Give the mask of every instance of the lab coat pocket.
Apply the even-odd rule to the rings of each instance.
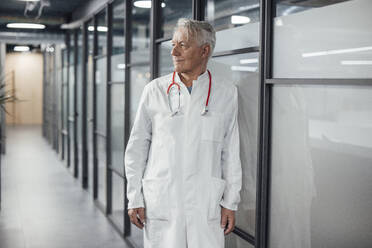
[[[222,114],[214,113],[215,112],[210,112],[204,116],[200,117],[202,118],[202,130],[201,139],[205,141],[222,142],[224,134],[223,131],[223,118]]]
[[[221,179],[213,177],[212,176],[210,183],[210,197],[209,202],[208,217],[208,221],[219,220],[220,220],[221,216],[221,208],[220,203],[222,199],[225,187],[225,181]]]
[[[166,179],[143,179],[142,181],[143,193],[144,197],[145,205],[146,218],[150,219],[165,220],[169,219],[168,203],[169,205],[169,190],[168,192],[169,185],[169,181]]]

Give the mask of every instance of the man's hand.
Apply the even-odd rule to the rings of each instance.
[[[131,223],[132,223],[138,227],[138,228],[143,229],[145,222],[145,208],[133,208],[128,210],[128,214],[130,218]]]
[[[223,207],[222,206],[221,213],[221,228],[224,228],[224,234],[226,235],[233,231],[235,226],[235,211],[227,209]]]

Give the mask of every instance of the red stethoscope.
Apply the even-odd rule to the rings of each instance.
[[[168,102],[171,113],[171,117],[172,117],[178,114],[180,110],[180,85],[174,81],[175,76],[176,72],[174,71],[173,73],[172,82],[168,87],[167,92],[168,98]],[[171,105],[171,101],[169,92],[170,92],[173,86],[177,86],[178,92],[178,107],[175,109],[173,109]],[[209,78],[209,86],[208,93],[205,105],[203,110],[201,113],[202,116],[206,115],[208,112],[208,107],[211,90],[212,80],[211,74],[209,70],[207,70]]]

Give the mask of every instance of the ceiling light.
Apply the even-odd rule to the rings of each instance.
[[[242,16],[235,15],[231,16],[231,23],[234,24],[245,24],[250,22],[252,20],[248,17],[246,16]]]
[[[346,61],[341,61],[341,64],[344,65],[372,65],[372,60],[363,60],[359,61],[345,60]]]
[[[134,1],[134,6],[140,8],[151,8],[151,1],[149,0],[140,0],[135,2]],[[167,5],[163,2],[161,4],[162,9],[163,8]]]
[[[11,28],[28,29],[45,29],[45,25],[41,24],[29,23],[8,23],[7,26],[7,28]]]
[[[15,46],[13,50],[17,52],[27,52],[31,49],[27,46]]]
[[[241,66],[231,66],[231,70],[234,71],[240,71],[251,72],[255,72],[259,69],[257,67]]]
[[[97,29],[97,31],[102,32],[107,32],[108,30],[109,29],[105,26],[98,26]],[[89,26],[88,29],[88,31],[94,31],[94,26]]]
[[[117,67],[118,70],[122,70],[125,69],[125,64],[118,64]]]
[[[242,59],[240,60],[240,64],[245,64],[258,63],[258,58],[254,58],[252,59]]]
[[[349,53],[360,52],[365,51],[372,50],[372,46],[368,47],[350,48],[346,49],[330,50],[316,52],[308,53],[304,53],[303,52],[302,57],[308,57],[321,56],[339,54]]]

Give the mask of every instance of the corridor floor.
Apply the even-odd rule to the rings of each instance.
[[[0,248],[7,248],[124,248],[128,247],[103,214],[94,204],[90,193],[82,189],[79,181],[74,179],[47,142],[42,136],[40,126],[17,126],[15,127],[7,127],[7,152],[2,161],[2,208],[0,212]]]

